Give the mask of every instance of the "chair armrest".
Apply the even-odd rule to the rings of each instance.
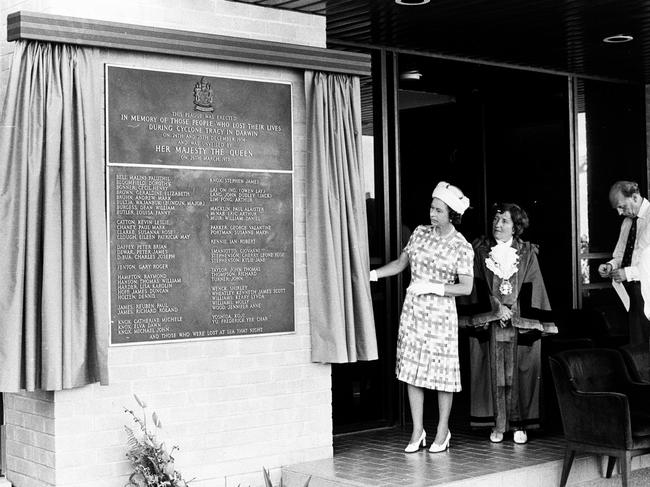
[[[630,411],[628,398],[625,394],[612,392],[583,392],[570,390],[570,397],[560,398],[560,407],[565,431],[565,435],[567,440],[615,448],[631,448],[632,442],[630,420]]]
[[[630,382],[627,386],[626,393],[628,396],[630,410],[640,410],[650,412],[650,383],[634,382]]]

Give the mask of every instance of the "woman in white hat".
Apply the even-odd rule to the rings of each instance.
[[[428,450],[433,453],[445,451],[449,446],[451,435],[448,424],[454,393],[461,390],[458,351],[458,319],[454,297],[468,294],[472,291],[473,275],[473,248],[454,227],[460,222],[461,216],[469,206],[469,200],[457,187],[445,182],[440,182],[433,191],[430,212],[431,225],[421,225],[416,228],[399,258],[371,272],[370,280],[396,275],[410,265],[411,283],[408,287],[400,319],[397,348],[396,373],[398,379],[407,383],[407,387],[413,424],[411,439],[405,451],[409,453],[415,452],[426,445],[426,434],[423,424],[424,389],[437,390],[439,418],[434,440]]]
[[[525,211],[514,203],[502,203],[493,206],[492,237],[479,239],[474,244],[475,256],[473,301],[478,305],[470,319],[471,395],[471,422],[473,426],[493,426],[489,439],[496,444],[504,440],[504,432],[512,430],[514,443],[526,443],[528,439],[526,429],[539,427],[540,412],[541,334],[558,333],[550,315],[551,309],[537,259],[537,246],[522,240],[521,235],[530,222]]]

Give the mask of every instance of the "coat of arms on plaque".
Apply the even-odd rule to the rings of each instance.
[[[213,94],[212,89],[210,83],[206,81],[203,76],[200,81],[195,84],[194,89],[194,100],[195,110],[206,112],[211,112],[215,109],[212,106],[213,98]]]

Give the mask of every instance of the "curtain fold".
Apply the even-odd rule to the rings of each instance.
[[[342,363],[377,359],[377,346],[369,280],[368,238],[363,181],[360,88],[359,78],[345,75],[305,71],[306,116],[308,152],[306,192],[306,224],[307,268],[312,350],[312,362]]]
[[[108,297],[104,174],[101,132],[101,75],[96,65],[97,50],[64,45],[21,41],[16,44],[0,121],[0,252],[3,264],[0,270],[0,391],[69,389],[96,382],[107,384]]]

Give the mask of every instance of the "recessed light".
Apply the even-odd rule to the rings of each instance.
[[[417,6],[424,5],[430,2],[430,0],[395,0],[395,3],[399,5],[410,6]]]
[[[422,76],[422,73],[417,70],[410,70],[400,73],[400,79],[403,80],[420,80]]]
[[[614,35],[603,38],[603,42],[608,43],[613,43],[613,44],[630,42],[634,39],[633,36],[624,34],[616,34],[618,35]]]

